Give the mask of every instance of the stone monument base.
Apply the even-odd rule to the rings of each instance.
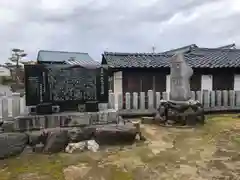
[[[154,121],[163,125],[180,126],[194,126],[200,124],[204,124],[205,119],[203,107],[199,101],[191,100],[183,102],[169,101],[164,101],[162,100],[155,116],[155,117]]]
[[[16,131],[27,131],[43,129],[47,128],[64,127],[79,127],[91,125],[104,124],[119,123],[117,122],[121,121],[121,117],[120,117],[115,109],[107,109],[97,112],[67,112],[50,114],[42,115],[24,115],[20,116],[4,121],[2,127],[3,131],[7,132]]]

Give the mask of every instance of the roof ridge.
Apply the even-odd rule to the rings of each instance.
[[[193,48],[197,48],[199,47],[195,44],[189,44],[191,45],[182,46],[184,47],[177,48],[162,52],[163,53],[168,53],[175,52],[181,50],[183,50],[189,48],[191,50]]]
[[[108,52],[104,51],[103,55],[113,55],[126,56],[131,55],[129,56],[140,55],[162,55],[162,53],[146,53],[132,52]]]
[[[223,48],[208,48],[200,47],[195,49],[199,50],[212,51],[224,51],[222,52],[227,51],[225,52],[234,51],[232,52],[240,51],[240,49],[235,48],[237,49],[229,49],[225,48],[227,49]]]
[[[232,48],[236,49],[236,45],[237,44],[234,43],[230,44],[218,47],[218,48],[223,49],[228,49]]]
[[[83,52],[75,52],[67,51],[53,50],[40,50],[39,49],[38,54],[41,52],[51,52],[56,53],[54,52],[61,53],[69,53],[82,54],[88,54],[89,56],[89,53]]]

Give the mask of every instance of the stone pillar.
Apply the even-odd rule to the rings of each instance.
[[[235,91],[231,90],[229,92],[229,104],[231,107],[235,107],[236,105],[236,98]]]
[[[117,101],[117,105],[118,109],[123,109],[123,96],[122,92],[118,94],[116,99],[115,100]]]
[[[223,106],[222,105],[222,91],[218,90],[216,92],[216,105],[219,107]]]
[[[240,91],[235,91],[236,97],[236,106],[239,107],[240,107]]]
[[[123,76],[122,78],[122,71],[117,71],[119,72],[114,72],[113,79],[114,77],[114,86],[115,102],[115,108],[118,109],[118,102],[117,104],[118,100],[118,95],[119,93],[123,93],[122,80]]]
[[[203,104],[205,108],[209,108],[210,106],[210,92],[208,90],[204,90],[203,93],[203,100],[204,104]]]
[[[153,109],[154,107],[154,100],[153,91],[152,90],[148,90],[148,109]]]
[[[159,107],[161,98],[161,93],[160,92],[156,92],[156,109]]]
[[[145,109],[145,92],[140,92],[140,109]]]
[[[225,90],[222,92],[223,98],[223,106],[226,107],[228,106],[228,102],[229,94],[227,90]]]
[[[1,99],[2,103],[1,101],[2,107],[1,111],[2,109],[2,119],[5,120],[7,119],[9,115],[8,102],[8,97],[6,96],[2,96]]]
[[[138,109],[138,94],[139,93],[135,92],[133,94],[133,109]]]
[[[210,102],[211,106],[211,107],[215,107],[216,105],[216,96],[215,91],[211,91],[210,94],[211,102],[210,100],[211,104]]]
[[[115,94],[113,93],[109,93],[109,108],[111,109],[115,109],[115,104],[117,104],[115,101]]]
[[[130,110],[131,108],[131,96],[129,92],[128,91],[125,95],[125,105],[126,109]]]
[[[20,93],[13,93],[12,96],[12,117],[15,117],[20,115]]]

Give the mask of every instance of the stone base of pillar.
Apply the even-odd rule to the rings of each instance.
[[[197,101],[192,100],[188,100],[190,101],[182,102],[162,101],[155,116],[155,120],[154,121],[164,125],[173,126],[175,125],[180,126],[194,126],[198,124],[204,124],[205,118],[202,104]]]

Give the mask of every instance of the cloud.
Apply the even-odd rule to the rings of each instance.
[[[156,0],[103,0],[99,1],[95,0],[86,0],[82,1],[76,0],[42,0],[34,1],[28,0],[14,1],[0,0],[0,45],[1,63],[5,63],[10,55],[11,48],[23,48],[28,54],[28,59],[34,60],[39,49],[87,52],[96,60],[101,60],[101,53],[106,50],[110,51],[131,52],[147,52],[151,51],[152,45],[156,46],[156,51],[160,51],[167,50],[190,44],[195,43],[201,46],[210,47],[219,46],[234,42],[240,45],[240,35],[238,31],[240,27],[238,21],[240,14],[240,5],[239,0],[186,0],[182,1]]]

